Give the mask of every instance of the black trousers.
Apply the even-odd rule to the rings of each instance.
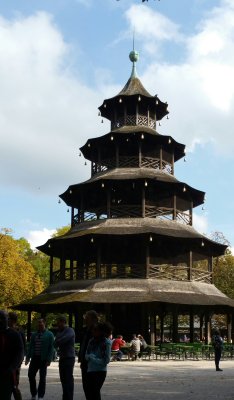
[[[221,357],[222,350],[220,349],[215,349],[215,362],[216,368],[219,368],[219,364]]]
[[[81,369],[82,381],[83,389],[86,399],[88,399],[88,395],[89,383],[87,373],[88,375],[87,370],[87,363],[83,363],[82,365],[81,363]]]
[[[86,399],[89,400],[101,400],[101,394],[100,392],[105,380],[106,376],[106,371],[97,371],[93,372],[87,372],[87,381],[88,385],[87,386],[87,390]]]
[[[63,391],[63,395],[62,399],[65,400],[73,400],[74,390],[74,381],[73,372],[75,360],[75,358],[65,358],[59,360],[59,373]]]
[[[12,393],[15,400],[22,400],[22,397],[21,392],[19,388],[20,372],[20,368],[19,368],[15,371],[14,380],[14,385]]]
[[[28,375],[30,386],[30,390],[32,397],[35,397],[38,393],[38,397],[44,398],[46,386],[47,365],[47,360],[41,360],[40,356],[34,356],[31,360],[28,371]],[[37,389],[36,380],[36,375],[39,370],[39,382],[38,387]]]
[[[0,399],[3,400],[11,400],[11,397],[13,389],[13,373],[10,372],[0,371]]]

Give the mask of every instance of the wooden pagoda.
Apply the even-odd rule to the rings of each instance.
[[[185,156],[185,146],[177,142],[170,136],[160,135],[157,131],[158,122],[168,114],[168,105],[160,100],[157,95],[153,96],[148,93],[137,76],[135,65],[138,59],[138,52],[132,51],[129,58],[133,64],[130,78],[118,95],[104,101],[99,108],[101,117],[110,120],[111,126],[110,132],[100,137],[89,139],[80,150],[86,159],[91,161],[91,178],[87,181],[69,186],[60,197],[71,209],[71,228],[67,234],[49,240],[37,249],[50,256],[50,286],[38,296],[19,306],[20,309],[43,312],[62,311],[75,316],[77,331],[82,323],[82,316],[86,309],[94,309],[106,315],[118,332],[127,337],[133,332],[142,333],[154,344],[157,331],[163,341],[165,316],[170,314],[172,321],[172,340],[178,341],[178,315],[187,314],[190,318],[190,340],[194,339],[194,316],[200,316],[200,333],[209,340],[210,320],[212,313],[224,313],[228,314],[230,340],[233,301],[220,292],[212,283],[212,258],[224,254],[226,246],[208,239],[193,228],[193,208],[203,204],[205,193],[177,180],[174,174],[174,164]],[[59,269],[54,266],[58,264],[54,259],[59,259]]]

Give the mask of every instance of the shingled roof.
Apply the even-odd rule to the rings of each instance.
[[[39,295],[28,301],[17,306],[17,308],[22,310],[31,308],[34,310],[38,310],[44,305],[54,308],[58,305],[68,306],[77,303],[138,303],[155,302],[188,305],[234,307],[234,300],[230,299],[214,286],[215,285],[197,282],[173,281],[150,279],[110,279],[108,280],[92,280],[62,281],[50,286]]]

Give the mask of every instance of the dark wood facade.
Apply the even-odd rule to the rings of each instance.
[[[193,227],[193,209],[204,202],[205,193],[191,187],[186,183],[178,181],[174,175],[175,162],[185,156],[185,145],[176,142],[171,136],[160,135],[156,130],[158,122],[168,114],[168,105],[155,96],[151,96],[144,88],[136,75],[135,66],[137,59],[137,52],[130,52],[130,58],[133,63],[133,70],[130,78],[121,92],[115,97],[105,100],[99,108],[101,117],[109,118],[112,130],[104,136],[88,140],[81,150],[85,158],[91,161],[91,177],[88,181],[70,186],[60,197],[71,209],[71,228],[67,234],[49,240],[38,249],[50,256],[50,287],[40,295],[28,302],[20,305],[21,309],[44,311],[62,310],[76,315],[77,327],[81,322],[83,312],[89,308],[94,308],[103,313],[113,322],[116,331],[128,335],[132,332],[142,332],[153,343],[158,328],[163,339],[163,320],[167,314],[171,314],[173,322],[173,339],[178,338],[177,315],[187,313],[192,321],[195,314],[204,322],[204,334],[208,341],[210,316],[215,312],[227,313],[231,319],[233,302],[216,289],[212,283],[212,261],[214,256],[222,255],[226,247],[207,238],[196,231]],[[60,268],[54,266],[53,258],[59,258]],[[193,323],[190,322],[191,340],[193,339]],[[157,315],[161,326],[157,328]]]

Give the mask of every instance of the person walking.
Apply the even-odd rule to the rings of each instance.
[[[24,332],[22,330],[21,331],[17,325],[18,316],[17,315],[15,312],[9,312],[8,317],[8,324],[9,328],[14,330],[14,331],[18,332],[22,340],[23,346],[23,357],[25,354],[26,344],[26,340]],[[15,380],[13,390],[13,396],[15,400],[22,400],[22,397],[21,392],[19,388],[20,373],[21,365],[16,369],[15,374]]]
[[[89,341],[93,336],[92,334],[93,328],[97,325],[98,321],[98,315],[96,311],[94,310],[88,310],[84,315],[84,321],[85,325],[84,330],[81,335],[80,342],[80,350],[78,356],[78,361],[80,364],[82,379],[82,383],[85,396],[87,400],[87,396],[88,388],[89,383],[87,379],[87,375],[88,363],[85,357],[87,348]]]
[[[216,371],[222,371],[224,370],[220,369],[219,364],[221,357],[223,346],[223,340],[218,329],[216,329],[212,338],[212,343],[214,348],[215,356],[215,361]]]
[[[74,390],[74,381],[73,372],[75,360],[75,346],[74,348],[75,340],[75,333],[73,329],[67,325],[67,321],[65,316],[61,316],[57,318],[57,322],[58,332],[56,336],[54,344],[55,348],[58,348],[59,360],[59,370],[60,380],[62,385],[63,395],[62,400],[73,400]]]
[[[93,329],[93,338],[89,342],[86,353],[85,357],[87,361],[87,381],[86,400],[101,400],[101,392],[100,392],[106,378],[107,372],[107,365],[110,361],[111,357],[111,348],[112,342],[109,338],[112,332],[112,328],[110,324],[106,323],[98,323]]]
[[[54,337],[53,333],[46,329],[46,324],[45,319],[41,318],[38,321],[38,327],[37,331],[32,334],[30,342],[28,351],[26,355],[25,366],[30,362],[28,372],[28,376],[30,385],[30,389],[32,400],[35,400],[38,394],[38,400],[42,400],[45,394],[46,386],[46,382],[47,368],[50,364],[53,358],[54,347],[53,346],[54,341]],[[36,375],[39,370],[39,383],[37,388],[36,381]]]
[[[23,344],[22,340],[20,336],[17,332],[12,329],[8,329],[8,316],[6,312],[0,309],[0,400],[10,400],[13,390],[15,382],[15,377],[16,371],[22,363],[23,357]]]

